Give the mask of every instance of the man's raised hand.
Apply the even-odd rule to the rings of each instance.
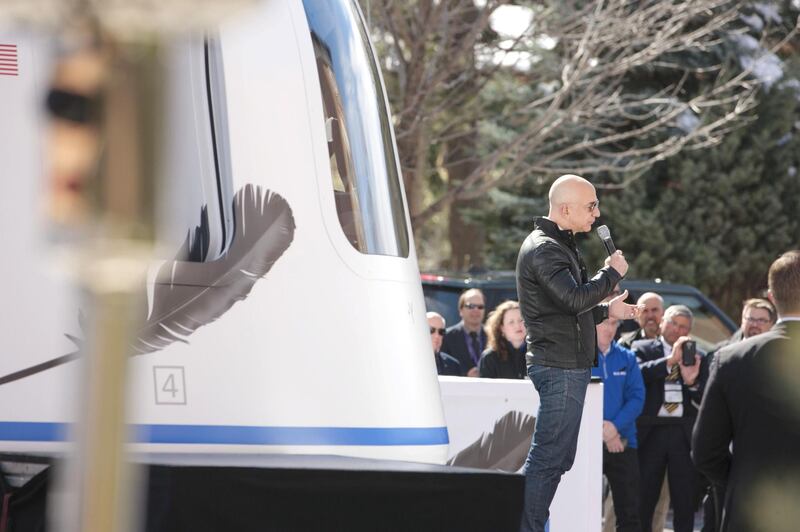
[[[635,319],[639,314],[643,306],[626,304],[624,301],[628,296],[628,292],[626,289],[623,293],[615,297],[609,301],[609,316],[620,320]]]

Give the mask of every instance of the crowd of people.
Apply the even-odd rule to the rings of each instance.
[[[746,498],[770,473],[784,481],[788,471],[780,471],[781,464],[795,466],[800,459],[794,458],[800,438],[800,417],[800,394],[789,389],[800,384],[800,379],[781,378],[780,372],[800,371],[799,335],[796,330],[800,316],[800,250],[783,254],[769,270],[769,297],[749,299],[743,303],[740,330],[708,352],[698,349],[691,336],[695,318],[690,308],[680,304],[665,308],[663,297],[651,291],[640,296],[631,314],[639,327],[624,334],[618,334],[619,312],[606,314],[594,320],[596,355],[591,374],[604,382],[603,429],[603,469],[611,494],[605,512],[604,530],[633,531],[663,530],[669,506],[673,510],[672,525],[676,532],[690,532],[700,525],[703,531],[758,529],[758,512],[746,510],[762,502]],[[439,374],[490,378],[535,379],[531,372],[531,337],[527,333],[520,303],[511,300],[500,304],[483,323],[486,307],[484,294],[476,288],[463,292],[457,304],[461,321],[447,328],[442,316],[433,312],[427,314]],[[603,300],[608,303],[622,297],[613,292]],[[702,523],[695,523],[695,517],[702,505]]]
[[[522,379],[526,377],[526,330],[518,302],[514,301],[506,301],[497,306],[489,316],[484,326],[485,306],[484,294],[478,289],[468,289],[460,295],[458,303],[461,321],[445,330],[445,318],[436,312],[428,312],[427,316],[438,373],[444,375],[490,378],[501,378]]]

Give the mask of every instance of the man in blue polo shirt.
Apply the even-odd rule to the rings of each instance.
[[[634,352],[618,345],[614,340],[619,321],[610,317],[596,326],[598,351],[598,367],[592,368],[592,376],[600,377],[604,383],[603,432],[603,473],[607,478],[612,492],[617,532],[640,531],[639,506],[639,472],[637,452],[636,420],[643,408],[645,393],[642,376]]]

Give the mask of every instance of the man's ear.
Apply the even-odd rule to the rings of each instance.
[[[777,309],[777,307],[774,296],[771,290],[768,290],[767,293],[767,298]]]

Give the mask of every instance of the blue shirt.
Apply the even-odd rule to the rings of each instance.
[[[627,439],[629,448],[637,448],[636,429],[635,421],[641,412],[644,404],[645,391],[642,376],[633,351],[620,346],[613,340],[611,346],[606,356],[599,352],[598,361],[598,367],[592,368],[592,375],[601,378],[604,385],[603,419],[613,423],[622,437]]]

